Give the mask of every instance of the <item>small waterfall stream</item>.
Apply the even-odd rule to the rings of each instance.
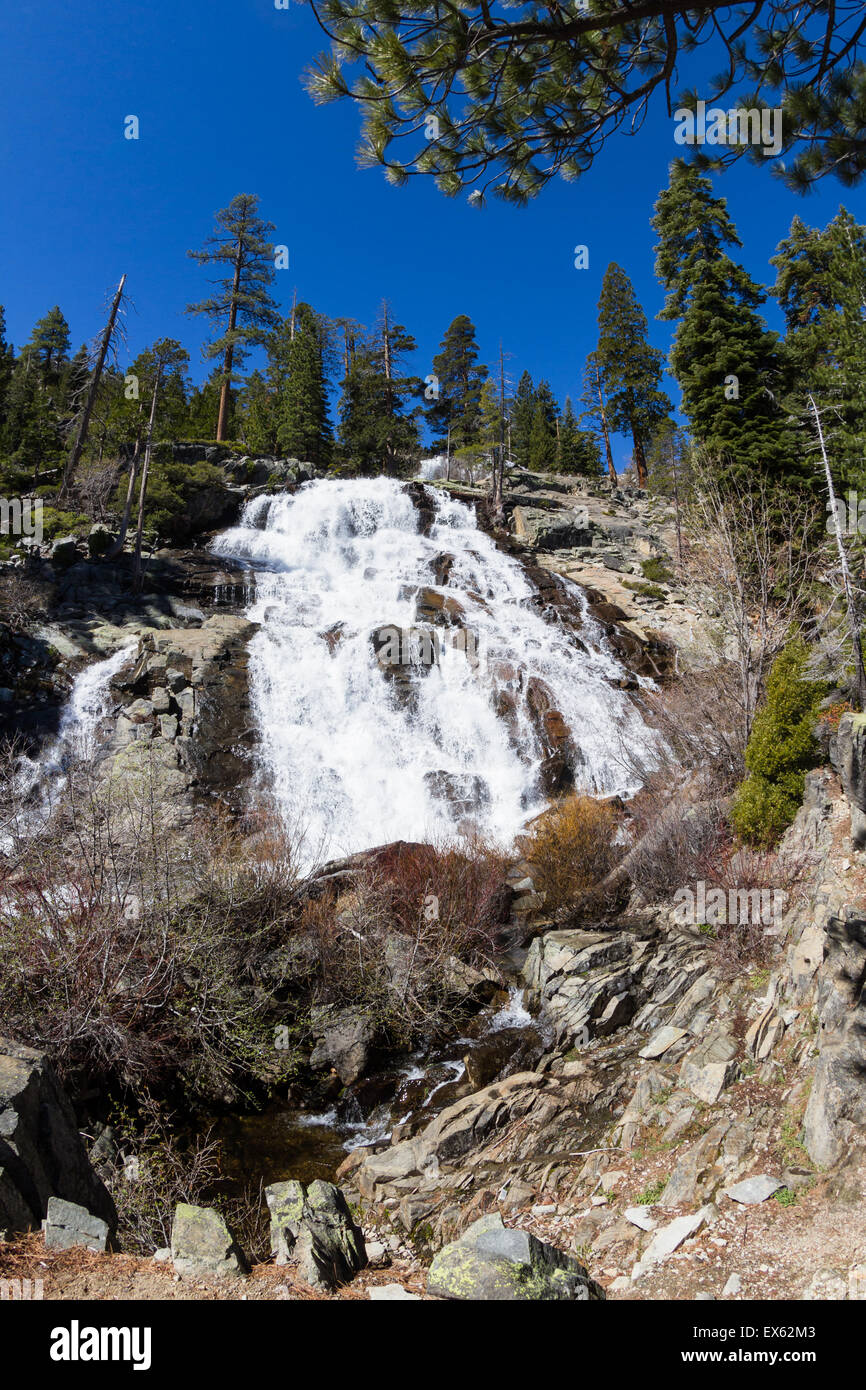
[[[47,742],[36,758],[21,757],[15,772],[14,791],[16,805],[22,808],[0,840],[0,852],[11,853],[16,838],[36,836],[45,828],[64,786],[70,764],[92,761],[99,751],[101,728],[111,710],[112,702],[110,684],[115,675],[130,661],[137,648],[136,643],[121,648],[110,656],[83,669],[76,677],[60,718],[57,734]]]

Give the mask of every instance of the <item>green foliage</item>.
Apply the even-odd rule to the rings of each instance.
[[[667,1182],[667,1178],[660,1178],[655,1182],[647,1186],[635,1199],[636,1205],[653,1205],[658,1201],[665,1189]]]
[[[404,474],[412,469],[419,455],[418,407],[411,407],[412,400],[420,395],[422,384],[419,378],[403,373],[402,364],[405,355],[415,350],[415,341],[403,326],[392,322],[387,304],[383,304],[378,324],[369,335],[358,334],[353,339],[340,404],[340,467],[349,472]]]
[[[254,398],[259,410],[259,425],[272,428],[275,446],[273,452],[322,466],[330,460],[332,447],[332,430],[329,415],[328,392],[328,369],[332,356],[330,329],[326,320],[305,303],[300,303],[289,317],[279,324],[269,340],[270,421],[260,389]]]
[[[224,486],[223,474],[218,467],[203,461],[190,465],[173,461],[168,451],[157,447],[151,466],[145,508],[145,529],[154,533],[162,540],[177,541],[185,539],[189,533],[190,509],[202,493]],[[122,512],[127,493],[128,479],[124,476],[118,485],[117,502],[118,511]]]
[[[674,576],[668,569],[664,561],[657,557],[652,557],[641,562],[641,568],[645,578],[650,581],[657,583],[669,583],[674,580]]]
[[[646,485],[646,449],[652,436],[671,410],[671,403],[660,387],[664,355],[647,342],[647,320],[628,277],[618,265],[610,263],[605,274],[598,309],[599,336],[597,362],[606,384],[609,412],[609,427],[614,431],[631,434],[639,483]]]
[[[448,197],[470,189],[472,203],[482,202],[488,190],[511,203],[525,203],[558,174],[571,181],[590,169],[614,132],[640,128],[652,106],[670,113],[679,103],[694,109],[698,95],[725,108],[784,108],[780,147],[731,145],[698,149],[697,155],[723,165],[745,156],[776,171],[800,192],[828,171],[853,184],[866,167],[862,135],[866,72],[858,47],[863,13],[858,5],[827,6],[826,0],[758,0],[750,9],[713,0],[697,9],[651,0],[631,8],[597,1],[565,7],[551,0],[530,4],[478,0],[457,7],[413,0],[322,0],[315,12],[332,43],[307,73],[307,86],[316,102],[352,99],[362,113],[361,163],[382,166],[391,184],[405,184],[411,174],[427,174]],[[699,92],[676,90],[677,72],[688,66],[704,74]],[[725,59],[710,77],[719,47]],[[796,156],[789,165],[779,159],[789,151]]]
[[[488,375],[488,368],[478,362],[479,354],[475,326],[467,315],[461,314],[452,321],[432,362],[433,372],[438,380],[438,398],[429,405],[426,412],[428,422],[439,445],[444,444],[450,434],[452,450],[478,443],[481,426],[481,393]]]
[[[591,431],[580,428],[572,406],[571,397],[566,397],[565,405],[559,424],[559,435],[556,467],[558,472],[569,474],[577,474],[588,477],[599,477],[603,471],[598,440]]]
[[[682,408],[689,421],[694,440],[720,461],[718,466],[732,479],[759,472],[766,476],[803,482],[811,473],[796,445],[779,402],[784,386],[783,352],[776,333],[771,332],[756,311],[766,295],[724,248],[741,246],[724,199],[714,198],[709,180],[699,174],[694,167],[679,160],[672,163],[670,185],[658,199],[653,225],[658,234],[656,272],[668,294],[661,318],[678,321],[669,363],[683,393]]]
[[[808,650],[802,638],[793,638],[777,658],[768,677],[766,702],[755,717],[745,757],[748,774],[737,793],[731,812],[732,823],[739,836],[748,843],[765,847],[772,846],[792,821],[802,802],[805,772],[814,765],[817,753],[814,730],[824,692],[823,684],[805,678]]]
[[[786,317],[787,402],[793,415],[804,418],[809,393],[832,418],[832,460],[837,482],[843,487],[861,488],[866,482],[866,334],[863,323],[863,304],[866,299],[866,230],[843,207],[823,231],[808,227],[795,216],[788,237],[781,242],[771,262],[778,272],[774,292]],[[801,448],[807,449],[812,442],[813,422],[807,415],[801,428]]]

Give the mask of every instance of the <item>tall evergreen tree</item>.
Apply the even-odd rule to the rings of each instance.
[[[333,437],[329,414],[328,379],[333,353],[329,324],[322,316],[315,313],[309,304],[298,303],[288,318],[279,325],[272,336],[270,347],[271,381],[276,390],[276,420],[277,448],[279,452],[318,465],[325,465],[330,459]]]
[[[510,435],[511,455],[518,464],[524,467],[529,467],[531,447],[531,438],[536,402],[535,390],[530,373],[525,370],[520,377],[514,397],[511,404],[510,421]]]
[[[671,403],[660,387],[664,355],[647,342],[647,320],[628,277],[618,264],[610,263],[605,274],[598,309],[599,339],[597,353],[598,365],[607,382],[610,426],[616,431],[631,434],[638,485],[645,488],[647,479],[646,447],[659,422],[671,411]]]
[[[583,406],[580,418],[582,422],[588,422],[593,432],[602,439],[608,477],[615,486],[618,481],[610,441],[610,429],[607,390],[597,352],[593,351],[587,357],[582,380],[582,391],[579,403]]]
[[[187,254],[200,265],[215,265],[225,272],[214,281],[218,293],[188,308],[186,312],[203,315],[212,322],[216,336],[204,349],[205,359],[222,358],[219,410],[216,422],[216,440],[227,439],[232,388],[249,347],[263,343],[278,319],[277,310],[270,291],[275,273],[273,257],[274,249],[269,238],[275,227],[258,216],[259,199],[254,195],[240,194],[216,214],[216,230],[198,251],[190,250]]]
[[[724,200],[714,197],[710,182],[693,167],[679,160],[672,163],[670,184],[657,201],[653,225],[658,234],[656,272],[668,294],[661,318],[679,321],[670,358],[671,368],[683,392],[683,406],[695,442],[708,450],[725,477],[759,472],[773,480],[804,473],[779,403],[784,386],[783,361],[779,340],[755,310],[767,297],[745,270],[731,259],[725,248],[741,246]]]
[[[278,449],[277,396],[261,371],[255,370],[245,384],[240,399],[241,431],[245,444],[251,452],[262,455],[277,455]]]
[[[419,455],[418,407],[411,404],[422,392],[423,384],[419,378],[405,373],[403,363],[405,356],[416,349],[415,340],[403,326],[393,322],[389,307],[384,303],[376,329],[362,338],[356,335],[349,359],[349,370],[343,382],[340,409],[340,448],[343,465],[365,474],[383,472],[398,476],[410,471]]]
[[[2,434],[6,410],[6,399],[15,363],[14,351],[11,345],[6,340],[6,323],[4,307],[0,304],[0,438]]]
[[[532,420],[530,433],[528,466],[531,470],[541,472],[556,470],[558,453],[557,428],[559,413],[558,405],[548,382],[542,379],[535,390]]]
[[[841,486],[861,487],[866,481],[866,230],[843,207],[823,231],[805,226],[799,217],[794,217],[789,234],[780,244],[771,262],[778,272],[774,292],[784,312],[787,330],[785,341],[788,387],[787,402],[793,415],[805,418],[802,433],[812,435],[806,405],[810,393],[825,412],[832,429],[834,468]]]
[[[54,387],[59,384],[62,371],[68,360],[70,341],[70,332],[69,327],[58,305],[53,307],[34,327],[30,339],[23,350],[31,356],[40,374],[43,384]]]
[[[572,406],[571,398],[567,396],[559,424],[559,439],[557,459],[557,471],[569,474],[578,474],[589,477],[601,476],[602,470],[601,456],[597,438],[592,432],[580,428]]]
[[[482,387],[488,376],[488,368],[478,362],[479,353],[475,327],[467,314],[456,316],[447,329],[438,354],[433,357],[432,368],[438,382],[438,398],[432,401],[426,412],[428,423],[433,431],[437,443],[441,445],[450,439],[452,450],[478,442],[480,426],[480,403]]]

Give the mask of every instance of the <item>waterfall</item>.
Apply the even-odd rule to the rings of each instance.
[[[0,835],[0,852],[11,853],[16,838],[29,837],[39,833],[48,823],[54,806],[65,785],[67,772],[71,764],[92,761],[98,753],[101,726],[110,712],[112,703],[110,681],[130,660],[137,649],[137,643],[121,648],[110,657],[90,665],[78,674],[61,714],[57,733],[35,758],[21,757],[15,770],[12,785],[13,797],[16,809],[12,823],[3,828],[13,833]]]
[[[216,538],[214,552],[256,569],[255,596],[247,615],[262,625],[250,646],[251,699],[260,734],[260,772],[288,828],[304,842],[304,858],[334,857],[393,840],[435,840],[449,837],[467,816],[483,835],[504,846],[547,801],[539,782],[543,748],[521,692],[532,678],[544,684],[576,747],[576,786],[592,794],[628,794],[636,789],[634,757],[651,766],[657,741],[626,694],[612,683],[627,675],[589,614],[581,591],[571,586],[583,612],[582,649],[530,605],[535,593],[523,567],[477,528],[472,508],[427,488],[433,518],[426,535],[410,492],[396,480],[378,478],[308,483],[293,495],[260,496],[247,504],[239,525]],[[421,670],[413,648],[410,698],[402,681],[387,678],[370,636],[376,631],[417,632],[431,611],[441,624],[451,614],[460,627],[437,627],[440,649],[436,661]]]

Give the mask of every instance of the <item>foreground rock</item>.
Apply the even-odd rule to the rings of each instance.
[[[46,1249],[63,1249],[82,1247],[98,1253],[105,1252],[109,1245],[111,1233],[107,1223],[92,1215],[84,1207],[57,1197],[50,1197],[48,1204],[47,1217],[43,1223]]]
[[[603,1289],[588,1277],[586,1269],[577,1261],[525,1231],[506,1228],[499,1213],[493,1213],[476,1220],[459,1239],[445,1246],[435,1257],[428,1273],[427,1292],[443,1298],[464,1301],[529,1301],[539,1300],[598,1301],[605,1297]]]
[[[248,1263],[222,1216],[215,1210],[189,1204],[180,1204],[176,1207],[171,1236],[171,1258],[177,1273],[190,1276],[237,1277],[248,1272]]]
[[[350,1280],[368,1263],[363,1234],[354,1221],[342,1192],[333,1184],[319,1180],[312,1182],[306,1190],[301,1182],[290,1180],[272,1185],[265,1190],[271,1218],[272,1251],[278,1265],[296,1260],[300,1276],[313,1287],[329,1291]]]
[[[117,1216],[112,1199],[91,1166],[76,1123],[74,1112],[54,1069],[46,1055],[0,1037],[0,1237],[39,1226],[48,1213],[50,1199],[60,1197],[85,1209],[105,1223],[106,1232],[116,1229]]]

